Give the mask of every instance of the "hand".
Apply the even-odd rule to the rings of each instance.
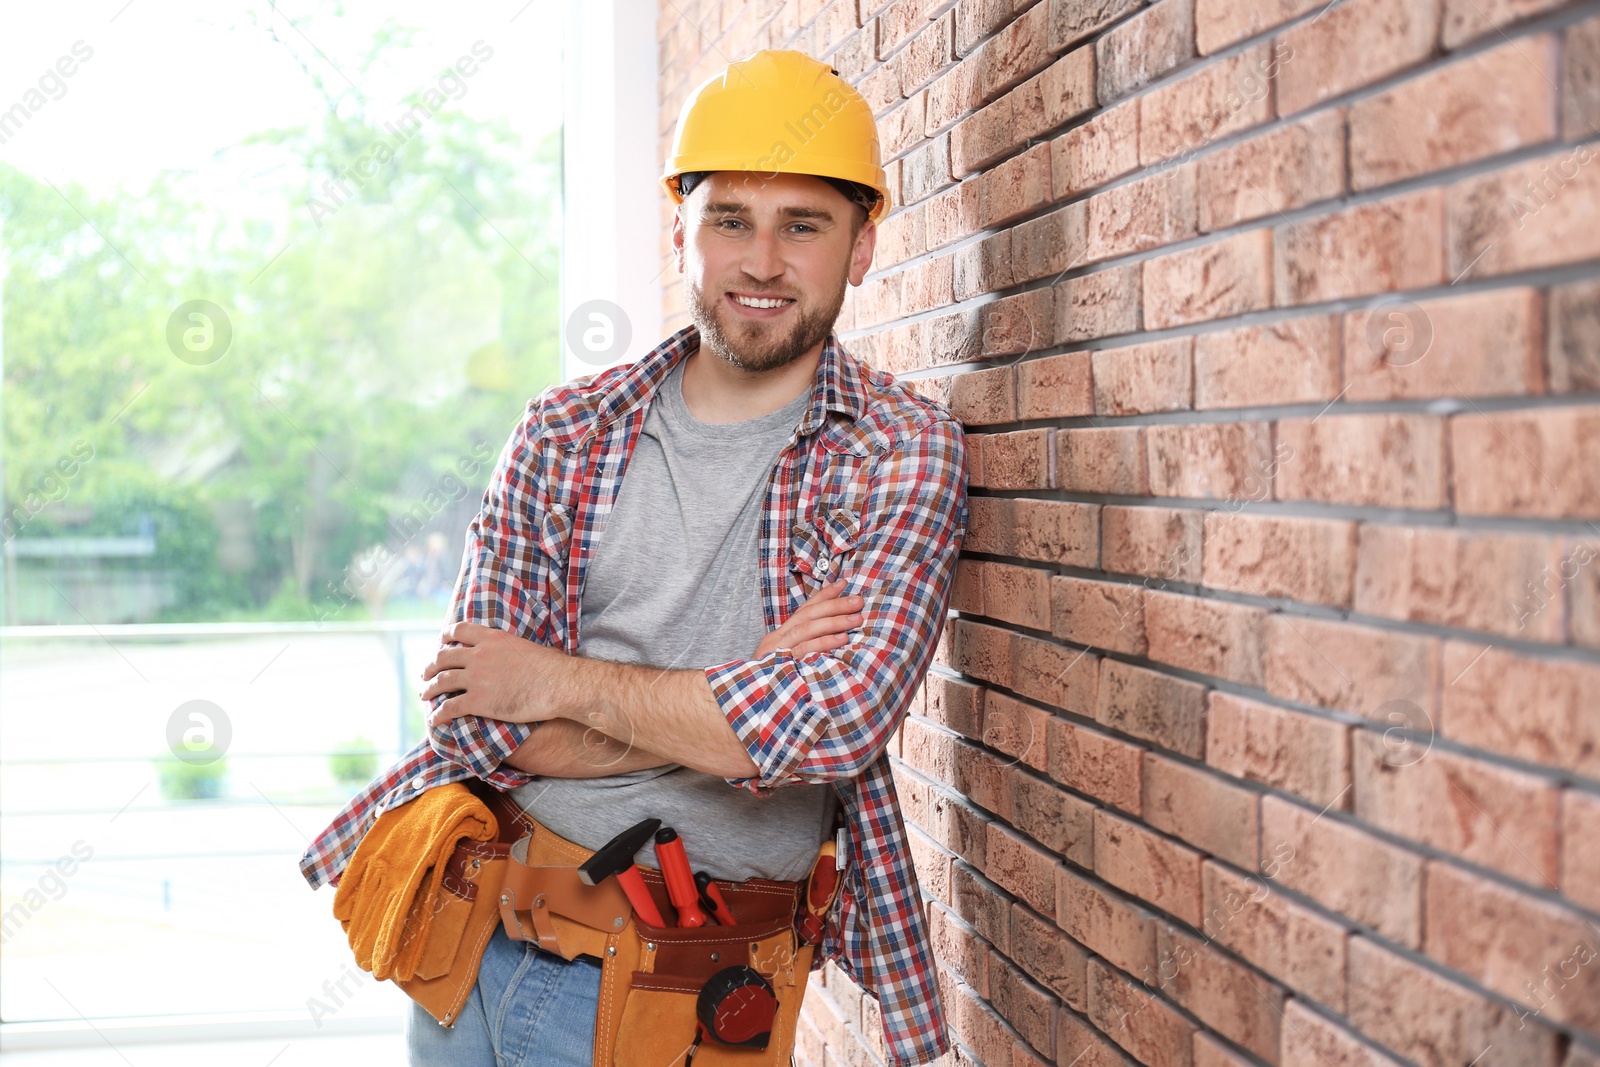
[[[846,580],[839,579],[825,586],[812,596],[781,625],[763,637],[757,648],[754,659],[780,648],[789,648],[796,656],[838,648],[849,643],[848,631],[862,622],[864,617],[858,610],[864,603],[864,598],[856,594],[841,596]]]
[[[569,657],[563,652],[481,624],[460,621],[444,629],[441,639],[458,645],[441,648],[421,674],[430,684],[418,694],[425,703],[442,694],[453,694],[429,715],[428,726],[433,727],[466,715],[476,715],[509,722],[535,722],[557,717],[557,712],[548,703],[548,677],[564,666]]]

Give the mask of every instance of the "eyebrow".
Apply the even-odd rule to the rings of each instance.
[[[835,221],[833,214],[825,209],[805,206],[788,206],[779,209],[778,214],[785,218],[812,219],[831,223]],[[702,215],[731,213],[738,214],[748,210],[748,206],[740,202],[728,201],[709,202],[703,207]]]

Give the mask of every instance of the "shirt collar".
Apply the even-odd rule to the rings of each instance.
[[[644,357],[622,368],[623,373],[605,390],[591,408],[586,408],[571,424],[551,435],[570,451],[587,442],[589,438],[652,397],[676,364],[697,350],[700,340],[698,327],[691,324],[673,334]],[[867,403],[867,384],[862,366],[845,351],[834,332],[829,331],[819,361],[811,401],[797,429],[801,436],[811,435],[826,424],[828,411],[838,411],[854,422],[864,413]]]

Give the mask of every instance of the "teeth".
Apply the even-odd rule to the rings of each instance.
[[[784,299],[763,299],[747,298],[731,294],[734,300],[745,306],[757,308],[777,308],[792,302],[792,300]]]

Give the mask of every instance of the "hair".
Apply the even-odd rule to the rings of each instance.
[[[862,212],[852,217],[852,238],[856,237],[880,199],[880,194],[870,186],[838,178],[816,175],[822,180],[830,184],[852,203],[862,208]],[[697,185],[712,172],[708,171],[692,171],[679,174],[676,180],[680,195],[686,199]]]

